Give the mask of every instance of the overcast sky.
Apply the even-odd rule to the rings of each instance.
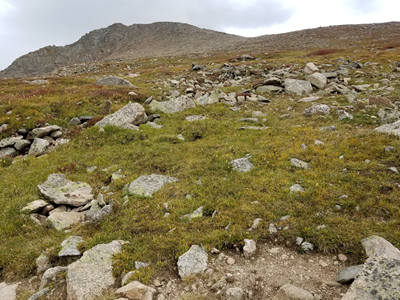
[[[4,69],[20,56],[45,46],[52,45],[63,46],[74,42],[86,33],[95,29],[106,27],[114,23],[121,23],[128,25],[139,23],[143,24],[164,21],[183,22],[203,28],[246,36],[257,36],[267,34],[280,33],[323,26],[346,24],[375,23],[394,21],[400,21],[400,0],[244,0],[0,0],[0,70]]]

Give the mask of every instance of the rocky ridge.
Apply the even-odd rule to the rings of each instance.
[[[27,54],[17,59],[7,68],[0,72],[0,77],[31,77],[48,75],[62,67],[85,63],[92,63],[90,68],[93,72],[97,67],[95,62],[115,60],[127,60],[146,57],[160,57],[217,52],[238,51],[249,52],[316,49],[327,48],[334,49],[351,47],[364,40],[371,39],[379,40],[379,44],[393,45],[392,41],[400,38],[400,23],[395,22],[378,24],[346,25],[323,27],[292,32],[282,34],[268,35],[252,38],[247,38],[199,28],[188,24],[167,22],[158,22],[150,24],[135,24],[128,26],[118,23],[105,28],[92,31],[80,38],[77,42],[63,47],[53,46],[48,46]],[[371,45],[371,50],[378,51],[379,45]]]

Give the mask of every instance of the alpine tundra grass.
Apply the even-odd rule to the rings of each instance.
[[[360,261],[365,257],[359,240],[373,234],[378,234],[400,248],[400,229],[399,174],[389,171],[389,167],[400,167],[400,142],[397,137],[372,131],[380,124],[379,118],[372,118],[381,107],[355,108],[353,120],[339,122],[335,113],[306,117],[302,112],[312,104],[298,102],[301,96],[264,94],[272,102],[268,104],[245,102],[240,105],[241,111],[233,111],[223,104],[201,106],[175,114],[162,114],[159,124],[163,125],[162,130],[141,124],[139,132],[109,126],[101,133],[96,125],[84,130],[67,125],[71,117],[98,114],[105,99],[113,100],[113,112],[131,101],[142,103],[150,96],[159,99],[172,88],[159,84],[167,79],[202,78],[188,69],[193,61],[219,67],[235,54],[149,60],[144,59],[122,63],[117,68],[105,63],[102,75],[124,75],[124,69],[128,65],[141,76],[134,78],[125,77],[140,89],[97,86],[90,74],[58,78],[47,78],[51,84],[41,87],[29,85],[17,79],[0,80],[0,124],[9,123],[9,130],[0,134],[0,139],[9,136],[11,132],[24,127],[30,129],[46,123],[55,124],[68,128],[71,141],[45,156],[16,161],[3,160],[0,169],[0,279],[31,276],[35,271],[35,260],[46,248],[56,255],[59,245],[69,234],[37,225],[20,211],[27,203],[38,199],[37,185],[44,182],[51,173],[64,173],[69,180],[87,182],[93,187],[95,195],[102,192],[107,201],[114,200],[113,214],[97,225],[84,225],[73,229],[73,234],[82,236],[85,241],[80,247],[85,249],[114,240],[129,241],[114,261],[114,276],[133,269],[135,261],[151,262],[150,267],[136,272],[132,278],[145,283],[160,269],[171,269],[179,256],[193,244],[202,244],[209,250],[214,247],[220,249],[241,248],[244,238],[294,244],[293,239],[299,235],[316,246],[317,251],[348,254],[353,261]],[[338,49],[324,56],[307,56],[309,52],[284,52],[254,55],[261,59],[244,63],[253,68],[278,67],[286,63],[301,69],[308,61],[335,65],[335,59],[348,55],[355,59],[377,63],[364,67],[363,74],[350,71],[351,80],[363,79],[364,83],[376,83],[383,79],[380,74],[391,71],[391,62],[399,53],[398,49],[375,55],[366,49],[356,52]],[[154,173],[176,177],[180,182],[170,184],[150,198],[124,194],[123,187],[140,176]],[[254,125],[269,127],[264,130],[240,130],[246,124],[237,120],[252,116],[254,110],[266,114]],[[249,173],[240,173],[232,169],[230,161],[247,156],[255,167]],[[335,107],[349,105],[344,95],[323,95],[319,102]],[[205,216],[189,220],[180,218],[201,206]],[[309,163],[309,170],[291,166],[290,158],[296,158]],[[252,88],[249,83],[243,86],[220,87],[225,93]],[[388,98],[399,101],[400,87],[398,82]],[[120,169],[125,177],[109,183],[111,174]],[[207,119],[194,122],[184,120],[188,115],[202,115]],[[289,187],[299,183],[306,191],[290,194]],[[282,229],[275,235],[270,235],[268,229],[270,222]],[[249,230],[255,218],[262,218],[262,226]],[[395,147],[395,152],[385,152],[385,146]],[[98,168],[89,174],[85,168],[93,166]],[[335,125],[336,131],[320,130]],[[137,96],[128,96],[129,91],[137,92]],[[181,133],[186,141],[176,138]],[[324,143],[316,146],[316,139]],[[290,219],[280,220],[289,214]]]

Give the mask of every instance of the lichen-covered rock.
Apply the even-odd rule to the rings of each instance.
[[[81,206],[86,204],[94,198],[92,191],[92,189],[89,184],[82,182],[73,182],[67,179],[64,174],[52,174],[48,176],[47,181],[39,185],[38,186],[39,193],[47,200],[53,203],[60,205]]]
[[[114,241],[108,244],[100,244],[85,252],[79,260],[69,265],[67,269],[67,300],[82,300],[95,299],[115,284],[115,279],[112,273],[112,259],[114,255],[121,252],[121,243],[118,241]]]
[[[138,178],[130,183],[128,188],[128,192],[133,195],[150,197],[159,190],[165,185],[169,183],[173,183],[178,181],[178,179],[173,177],[162,175],[154,174],[149,175],[143,175]]]
[[[249,157],[246,157],[242,158],[236,159],[230,162],[231,165],[233,169],[239,172],[243,173],[250,172],[254,166],[252,166],[254,165],[250,162]]]
[[[83,242],[83,238],[79,236],[70,236],[65,240],[61,243],[61,245],[62,249],[59,251],[58,256],[61,257],[65,257],[80,256],[81,252],[77,249],[79,243]]]
[[[386,299],[400,299],[400,250],[396,248],[390,243],[384,239],[378,236],[372,236],[361,241],[366,253],[369,257],[364,264],[362,269],[359,274],[342,300],[346,300],[361,299],[365,300]]]
[[[187,252],[180,256],[177,263],[179,275],[182,279],[192,274],[197,274],[206,270],[208,262],[208,255],[206,251],[203,247],[197,245],[193,245]]]

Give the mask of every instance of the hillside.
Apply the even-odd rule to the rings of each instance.
[[[83,300],[149,299],[166,300],[245,300],[286,299],[291,292],[304,299],[399,299],[400,233],[399,173],[400,169],[400,46],[396,40],[398,23],[323,28],[255,38],[241,48],[229,48],[195,54],[131,57],[116,37],[109,55],[95,62],[74,64],[53,70],[49,77],[0,79],[0,299],[6,293],[15,295],[10,299]],[[107,29],[89,33],[74,45],[105,43]],[[141,296],[129,296],[119,287],[131,288]],[[114,32],[125,32],[126,26],[113,24]],[[215,33],[226,39],[231,42],[231,36]],[[272,38],[275,46],[265,50]],[[348,271],[347,276],[336,277],[343,271]],[[140,48],[150,47],[148,39]],[[187,30],[200,30],[188,25]],[[242,37],[233,37],[241,44]],[[93,55],[100,55],[93,46]]]
[[[273,35],[266,35],[254,38],[246,38],[205,29],[201,29],[188,24],[168,22],[159,22],[150,24],[136,24],[129,26],[121,24],[115,24],[103,29],[95,30],[85,35],[73,44],[62,47],[49,46],[27,54],[17,59],[7,68],[0,72],[0,77],[34,77],[48,75],[59,68],[75,64],[122,59],[126,61],[133,59],[147,57],[160,57],[207,53],[220,53],[232,50],[246,52],[280,51],[285,50],[302,51],[306,49],[319,48],[347,49],[365,42],[369,43],[368,47],[374,48],[394,46],[400,38],[400,23],[396,22],[379,24],[347,25],[323,27]]]

